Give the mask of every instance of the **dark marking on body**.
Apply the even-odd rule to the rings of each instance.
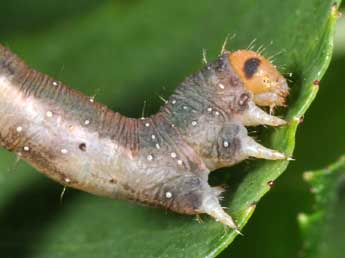
[[[184,202],[186,203],[186,207],[190,208],[191,207],[192,209],[191,213],[192,211],[194,214],[194,211],[200,207],[202,203],[202,193],[198,191],[193,191],[195,192],[189,192],[185,195],[184,196]]]
[[[244,93],[242,94],[241,94],[238,101],[239,111],[243,111],[247,109],[248,107],[248,102],[250,99],[250,95],[248,93]]]
[[[79,149],[84,152],[86,151],[86,144],[84,143],[80,143],[79,145]]]
[[[249,58],[245,63],[243,68],[244,70],[245,75],[247,79],[248,79],[252,78],[255,73],[256,73],[259,66],[261,62],[258,58]]]
[[[110,183],[117,184],[117,180],[113,178],[109,180]]]

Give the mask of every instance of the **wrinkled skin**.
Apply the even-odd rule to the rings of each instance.
[[[22,61],[8,50],[0,45],[0,143],[2,147],[14,152],[49,177],[65,185],[99,195],[136,201],[154,206],[163,206],[180,213],[189,214],[207,213],[229,227],[237,229],[232,219],[219,205],[219,196],[222,191],[220,187],[210,187],[208,183],[208,174],[215,169],[232,165],[250,157],[269,159],[287,159],[284,154],[266,148],[260,145],[247,135],[246,126],[262,125],[279,126],[285,124],[284,120],[264,112],[257,105],[273,107],[283,105],[288,92],[286,81],[270,63],[255,52],[243,50],[232,53],[226,52],[198,72],[186,78],[157,114],[147,118],[135,119],[125,117],[112,111],[81,93],[67,87],[47,76],[28,68]]]

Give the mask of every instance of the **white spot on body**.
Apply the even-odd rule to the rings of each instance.
[[[186,110],[189,108],[187,106],[183,106],[183,109]]]
[[[182,160],[178,160],[177,162],[180,166],[181,164],[182,166],[183,162]]]
[[[157,142],[156,147],[158,149],[160,149],[160,146]]]
[[[60,84],[58,82],[54,81],[52,82],[53,86],[58,86]]]
[[[153,156],[152,155],[148,155],[147,158],[147,160],[152,161],[153,160]]]
[[[171,102],[173,105],[176,104],[176,100],[172,100],[172,102]]]
[[[223,143],[223,145],[225,148],[229,147],[229,142],[225,140]]]
[[[220,83],[220,84],[217,85],[222,89],[226,88],[225,87],[224,85]]]
[[[85,125],[89,125],[90,124],[90,120],[85,120],[84,123]]]
[[[24,145],[23,150],[27,152],[30,151],[30,147],[29,146],[25,146]]]
[[[67,154],[68,152],[68,150],[66,149],[61,149],[61,153],[63,154]]]
[[[148,123],[145,123],[145,126],[148,127],[150,126],[150,123],[146,122]]]
[[[89,100],[91,103],[94,103],[94,97],[90,97]]]
[[[172,152],[171,155],[172,158],[176,158],[177,154],[174,152]]]
[[[151,136],[152,140],[155,140],[156,138],[156,137],[153,133]]]
[[[165,195],[167,199],[173,198],[172,197],[172,193],[170,192],[166,192]]]
[[[70,183],[71,181],[71,179],[67,178],[66,178],[63,180],[67,183]]]
[[[22,132],[23,128],[20,126],[19,125],[16,129],[16,130],[18,133]]]
[[[245,103],[246,99],[245,100],[241,100],[239,101],[239,105],[243,105]]]
[[[197,122],[196,121],[192,121],[192,125],[195,126],[197,125]]]
[[[46,114],[47,117],[52,117],[53,115],[54,114],[50,111],[47,111]]]
[[[211,112],[212,110],[212,108],[210,107],[206,109],[208,110],[206,111]]]
[[[218,110],[217,112],[216,110],[215,115],[218,116],[219,114]]]

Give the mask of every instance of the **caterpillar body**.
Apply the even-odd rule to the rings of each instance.
[[[262,146],[248,136],[246,126],[264,125],[275,126],[285,125],[285,121],[262,110],[257,106],[268,106],[272,108],[285,105],[285,99],[288,94],[288,87],[285,79],[270,62],[257,53],[249,50],[222,53],[215,61],[208,64],[199,71],[185,79],[158,113],[149,117],[136,119],[123,116],[110,110],[105,106],[49,77],[28,67],[23,61],[8,49],[0,45],[0,145],[10,151],[14,152],[47,176],[64,185],[106,197],[127,199],[155,206],[162,206],[182,214],[195,214],[206,213],[222,223],[237,230],[236,224],[220,205],[219,196],[223,190],[219,187],[211,187],[208,183],[208,174],[218,168],[232,165],[250,157],[269,159],[288,159],[284,154]]]

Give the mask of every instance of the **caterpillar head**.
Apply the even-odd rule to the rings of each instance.
[[[260,106],[268,106],[272,108],[276,106],[285,106],[285,99],[288,94],[289,89],[286,80],[279,72],[275,66],[266,59],[254,51],[248,50],[239,50],[228,54],[229,61],[247,89],[253,94],[253,98],[255,103]]]

